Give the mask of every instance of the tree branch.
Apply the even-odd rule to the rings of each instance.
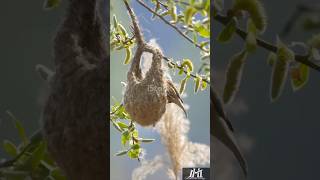
[[[158,17],[165,23],[171,27],[175,30],[183,37],[191,43],[195,45],[197,47],[203,51],[207,53],[208,53],[210,52],[206,49],[205,49],[198,44],[194,42],[193,41],[192,39],[185,34],[176,26],[167,21],[166,19],[156,12],[149,7],[143,2],[141,0],[137,0],[137,2],[149,11]]]
[[[171,61],[168,57],[163,57],[163,59],[170,63],[179,69],[183,69],[183,72],[186,74],[187,74],[189,73],[185,70],[184,70],[182,66],[180,66],[176,63]],[[210,84],[210,81],[206,79],[202,79],[202,81],[207,82],[205,83]],[[191,73],[190,72],[190,76],[194,78],[197,78],[197,76]]]
[[[308,60],[309,55],[302,55],[296,54],[295,56],[295,60],[312,68],[320,72],[320,66]],[[272,52],[276,53],[278,49],[277,47],[270,43],[262,39],[257,38],[257,44],[261,47]],[[214,20],[226,26],[231,20],[231,17],[229,17],[217,14],[218,15],[214,16]],[[243,30],[239,28],[236,29],[236,34],[244,40],[246,39],[247,34],[248,33]]]

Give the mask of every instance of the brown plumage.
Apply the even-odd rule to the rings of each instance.
[[[126,111],[130,114],[131,118],[142,126],[155,125],[156,122],[159,121],[162,116],[165,112],[167,103],[176,103],[186,114],[186,112],[183,106],[183,102],[178,92],[173,84],[170,80],[166,79],[164,75],[164,71],[162,67],[162,63],[163,55],[160,49],[156,47],[150,45],[145,42],[141,31],[134,13],[126,0],[123,0],[126,6],[130,16],[132,20],[134,34],[137,45],[137,49],[133,58],[132,63],[127,75],[127,84],[124,96],[124,104]],[[152,53],[152,63],[150,68],[143,79],[140,67],[140,63],[141,57],[144,52]]]

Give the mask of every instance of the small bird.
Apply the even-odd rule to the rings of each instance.
[[[230,121],[227,117],[223,109],[223,107],[221,101],[219,100],[217,95],[213,89],[212,85],[210,89],[211,109],[211,117],[213,117],[213,120],[211,124],[211,134],[214,136],[228,148],[234,155],[238,161],[245,175],[246,177],[248,173],[248,171],[247,162],[242,154],[234,136],[234,129]]]
[[[184,112],[187,115],[186,111],[183,105],[183,102],[177,90],[171,81],[165,77],[162,65],[163,54],[160,49],[151,45],[146,43],[143,37],[143,35],[139,27],[138,22],[134,13],[126,0],[123,0],[132,20],[132,27],[137,47],[135,54],[132,61],[131,66],[127,74],[127,84],[124,96],[124,107],[129,114],[131,119],[143,126],[153,125],[160,120],[166,109],[166,104],[170,103],[174,103],[180,107]],[[143,77],[140,67],[141,56],[145,52],[152,53],[152,61],[150,69],[145,73],[145,77]]]

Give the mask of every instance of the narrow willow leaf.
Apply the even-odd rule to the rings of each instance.
[[[45,0],[43,8],[47,10],[48,10],[58,7],[61,2],[61,0]]]
[[[154,141],[155,141],[155,139],[151,139],[142,138],[138,139],[138,140],[144,143],[150,143]]]
[[[195,79],[195,83],[194,92],[197,93],[201,84],[202,80],[202,78],[201,77],[197,75]]]
[[[126,134],[122,134],[121,139],[121,143],[122,145],[126,145],[126,144],[130,139],[130,133],[124,133]]]
[[[116,156],[120,156],[124,155],[128,153],[128,150],[124,150],[122,151],[121,151],[117,153],[116,152]]]
[[[309,78],[309,68],[308,66],[303,64],[299,64],[299,66],[297,67],[292,68],[290,72],[291,82],[292,87],[294,91],[296,91],[302,88],[307,82]]]
[[[211,37],[210,36],[210,29],[205,26],[204,25],[200,23],[196,23],[194,26],[195,31],[202,37],[207,38]]]
[[[183,59],[181,66],[183,67],[187,67],[187,71],[190,72],[194,71],[193,70],[193,64],[191,60],[189,59]]]
[[[227,104],[231,103],[239,89],[241,81],[243,69],[244,67],[245,61],[247,57],[247,52],[244,50],[239,53],[233,56],[230,61],[227,69],[226,78],[226,83],[224,88],[223,99],[224,103]]]
[[[27,145],[29,141],[25,132],[25,130],[21,122],[9,111],[7,111],[8,114],[11,118],[12,119],[15,126],[18,131],[19,136],[23,142],[25,146],[26,145]]]
[[[113,15],[113,25],[116,30],[118,27],[118,23],[117,19],[115,15]]]
[[[189,25],[192,23],[192,19],[195,14],[197,11],[196,9],[191,6],[189,6],[185,11],[184,13],[185,21],[186,24]]]
[[[273,102],[277,100],[280,96],[283,90],[289,69],[289,65],[292,60],[294,59],[294,55],[292,51],[285,46],[278,38],[277,41],[278,50],[277,53],[277,59],[273,67],[272,75],[271,80],[271,101]]]
[[[219,34],[217,38],[218,41],[223,43],[227,42],[232,39],[233,36],[236,30],[237,26],[237,20],[234,18],[232,18],[232,19],[226,26]]]
[[[287,77],[289,66],[289,65],[288,61],[283,60],[278,57],[273,67],[272,77],[271,84],[271,98],[272,102],[273,102],[278,99],[281,94],[282,91]]]
[[[271,52],[268,56],[267,60],[268,66],[269,64],[272,68],[273,67],[277,59],[277,55],[275,53]]]
[[[40,163],[44,156],[44,155],[46,148],[46,143],[42,142],[41,142],[36,150],[32,153],[31,158],[30,160],[32,169],[36,169],[37,167]]]
[[[179,93],[182,94],[183,94],[184,90],[185,91],[187,80],[189,78],[185,78],[181,81],[180,86]]]
[[[277,54],[278,58],[283,60],[286,61],[294,61],[295,57],[295,56],[294,52],[285,45],[279,38],[278,36],[277,38],[277,48],[278,46]]]
[[[9,180],[23,180],[27,179],[27,178],[29,174],[29,172],[25,171],[15,170],[7,169],[3,169],[5,170],[1,170],[1,177],[4,177],[4,179]]]
[[[198,42],[197,38],[198,40],[197,34],[195,31],[193,34],[193,43],[197,44],[197,40]]]
[[[122,132],[122,129],[121,128],[115,121],[111,120],[112,123],[115,128],[120,132]]]
[[[126,65],[130,63],[132,55],[132,52],[130,47],[129,47],[127,48],[126,49],[126,54],[124,64]]]
[[[136,129],[132,132],[132,137],[137,138],[138,138],[139,133],[138,132]]]
[[[170,12],[173,23],[176,23],[178,18],[177,17],[177,10],[175,5],[172,5],[171,10],[170,8]]]
[[[126,30],[122,24],[118,24],[118,26],[117,26],[120,31],[124,37],[128,37],[127,31]]]
[[[13,157],[17,156],[17,148],[12,142],[8,140],[4,140],[3,145],[3,147],[6,153]]]
[[[257,47],[257,43],[256,39],[257,31],[256,27],[250,18],[247,23],[247,31],[248,33],[246,39],[246,48],[248,52],[253,52],[255,51]]]
[[[261,0],[235,0],[233,6],[233,10],[236,12],[242,11],[246,11],[249,13],[250,17],[255,25],[256,27],[261,33],[265,31],[267,23],[267,18],[264,7],[260,1]]]
[[[122,122],[119,122],[117,123],[120,128],[123,129],[128,128],[128,125]]]

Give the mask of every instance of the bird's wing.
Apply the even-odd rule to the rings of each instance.
[[[168,103],[174,103],[180,107],[184,112],[187,118],[187,113],[183,105],[183,102],[177,90],[174,85],[173,85],[171,81],[167,80],[167,95]]]
[[[226,117],[218,98],[217,99],[216,92],[215,94],[211,87],[211,116],[213,120],[211,124],[211,134],[215,137],[227,147],[234,155],[238,161],[245,175],[246,176],[247,176],[248,170],[247,163],[243,155],[240,150],[240,148],[237,143],[233,133],[233,129],[231,123]]]

